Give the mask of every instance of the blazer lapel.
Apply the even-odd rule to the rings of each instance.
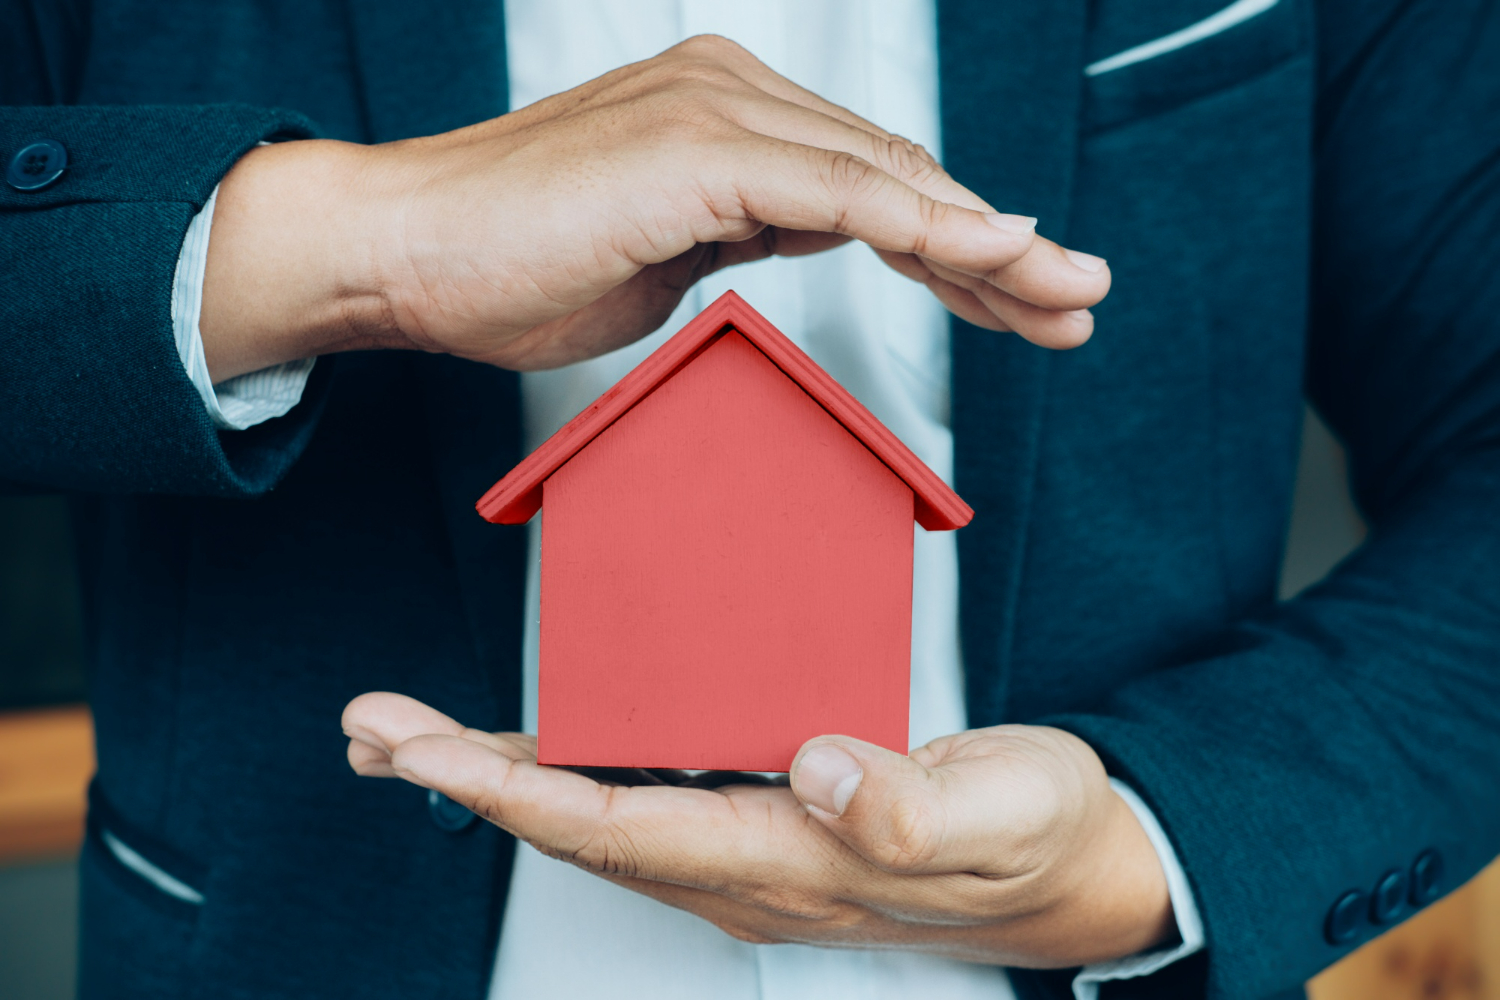
[[[938,0],[938,37],[945,166],[953,175],[999,209],[1039,217],[1039,231],[1058,241],[1066,235],[1082,93],[1087,0]],[[974,522],[959,534],[961,577],[960,598],[969,722],[976,727],[1004,721],[1031,497],[1034,493],[1050,354],[1010,334],[994,334],[954,320],[952,342],[953,413],[957,491],[977,510]]]

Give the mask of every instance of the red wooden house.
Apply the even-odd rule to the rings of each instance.
[[[553,764],[785,771],[803,741],[818,734],[841,733],[907,752],[913,519],[930,531],[959,528],[973,517],[969,507],[840,385],[732,291],[721,297],[488,491],[476,507],[491,523],[524,524],[545,503],[542,538],[539,712],[539,760]]]

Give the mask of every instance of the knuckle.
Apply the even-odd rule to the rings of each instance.
[[[919,256],[926,256],[931,248],[929,236],[942,221],[946,210],[944,205],[930,198],[921,197],[917,199],[916,212],[918,228],[912,239],[911,252]]]
[[[718,127],[730,120],[729,110],[733,107],[733,92],[741,85],[733,75],[709,65],[694,63],[675,67],[656,85],[653,97],[658,120],[671,124],[687,126],[701,133]]]
[[[924,197],[920,201],[917,210],[924,230],[930,229],[943,222],[948,210],[944,204],[933,199]]]
[[[709,33],[691,36],[676,47],[682,53],[703,58],[717,58],[742,56],[749,53],[742,46],[725,36]]]
[[[946,175],[946,172],[934,155],[923,145],[908,140],[915,155],[927,163],[938,172]]]
[[[919,184],[931,181],[945,176],[944,171],[924,149],[899,135],[894,135],[883,141],[883,155],[888,162],[890,172],[903,179]]]
[[[822,164],[823,181],[838,207],[837,231],[845,231],[848,213],[850,208],[868,200],[878,188],[879,174],[870,162],[850,153],[839,151],[825,157]]]
[[[723,138],[728,122],[721,108],[722,98],[708,87],[689,81],[674,81],[660,88],[650,99],[649,112],[642,127],[658,143],[697,145],[715,138]]]

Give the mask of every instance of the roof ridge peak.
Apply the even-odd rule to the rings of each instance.
[[[475,505],[486,521],[510,524],[526,523],[542,505],[542,482],[632,408],[683,369],[729,329],[734,329],[913,490],[916,521],[928,530],[953,530],[970,522],[974,511],[859,401],[733,290],[727,291],[505,475]]]

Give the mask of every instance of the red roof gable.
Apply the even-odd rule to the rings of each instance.
[[[951,530],[965,526],[973,517],[973,510],[860,403],[801,350],[733,291],[728,291],[526,458],[484,495],[475,507],[484,518],[492,523],[521,524],[529,520],[541,506],[543,482],[630,409],[685,367],[729,327],[741,334],[869,450],[912,490],[915,497],[915,518],[926,530]]]

